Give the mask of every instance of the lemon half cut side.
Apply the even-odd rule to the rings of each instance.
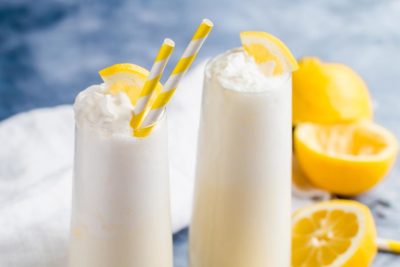
[[[330,201],[322,202],[295,211],[292,218],[292,267],[369,267],[377,252],[376,239],[376,231],[373,219],[369,210],[366,206],[355,201],[347,200],[334,200]]]

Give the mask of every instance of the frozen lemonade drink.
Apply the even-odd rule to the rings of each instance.
[[[133,64],[117,64],[104,69],[99,72],[104,83],[91,86],[78,94],[74,106],[76,125],[75,154],[70,252],[70,267],[172,267],[172,234],[170,214],[168,152],[166,117],[166,106],[178,86],[179,82],[193,61],[212,27],[212,22],[206,19],[199,26],[187,48],[163,86],[159,81],[174,47],[174,42],[166,38],[160,49],[150,71]]]
[[[209,61],[205,71],[203,99],[199,134],[197,168],[193,216],[190,231],[190,267],[290,267],[291,199],[291,153],[292,149],[291,96],[292,83],[291,73],[297,66],[296,61],[280,41],[267,33],[253,32],[241,33],[243,47],[230,50]]]

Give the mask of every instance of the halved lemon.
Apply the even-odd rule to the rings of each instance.
[[[268,76],[273,75],[278,75],[282,74],[286,72],[292,72],[298,69],[298,65],[296,60],[290,51],[283,42],[276,37],[266,32],[247,31],[240,33],[241,42],[243,47],[248,54],[253,57],[260,68],[264,74]]]
[[[127,94],[130,99],[134,107],[142,91],[144,84],[149,73],[146,69],[134,64],[123,63],[121,64],[116,64],[99,71],[100,76],[107,85],[109,89],[110,93],[115,94],[116,93],[123,92]],[[161,84],[157,85],[161,87]]]
[[[314,186],[309,180],[306,176],[303,171],[300,167],[296,157],[292,157],[292,188],[293,194],[299,198],[318,200],[327,200],[333,197],[329,192],[320,189]]]
[[[333,193],[345,195],[354,195],[362,193],[370,189],[380,181],[388,172],[393,165],[398,151],[398,144],[395,136],[385,128],[367,120],[349,124],[322,125],[309,123],[300,124],[296,127],[294,136],[295,154],[302,169],[310,181],[316,186]]]
[[[292,267],[369,267],[377,252],[376,239],[376,230],[372,215],[366,206],[355,201],[347,200],[334,200],[330,201],[322,202],[295,211],[292,218]]]

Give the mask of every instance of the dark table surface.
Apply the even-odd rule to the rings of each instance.
[[[175,39],[176,47],[172,62],[177,60],[196,26],[204,16],[214,20],[215,28],[201,52],[199,58],[209,57],[228,49],[240,45],[238,32],[244,30],[264,30],[277,35],[288,45],[296,56],[313,55],[329,61],[336,61],[348,64],[362,75],[370,88],[374,101],[376,120],[400,137],[400,94],[397,82],[400,74],[400,1],[394,0],[338,0],[324,1],[256,0],[249,2],[240,0],[202,1],[170,0],[135,0],[96,1],[82,0],[1,0],[0,5],[0,120],[20,112],[40,107],[71,103],[78,92],[93,83],[99,83],[98,70],[115,62],[133,62],[148,68],[164,37]],[[374,190],[357,198],[371,207],[381,236],[400,239],[400,167],[398,163],[389,177]],[[187,229],[174,236],[175,267],[187,267]],[[400,256],[380,253],[373,266],[400,266]]]

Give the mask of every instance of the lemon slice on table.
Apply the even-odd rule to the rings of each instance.
[[[296,127],[294,137],[295,153],[299,163],[306,176],[314,185],[333,193],[345,195],[354,195],[362,193],[370,189],[380,181],[387,173],[393,165],[398,151],[398,144],[395,136],[385,128],[367,120],[355,123],[347,124],[342,124],[324,125],[308,123],[300,124]]]
[[[142,91],[146,78],[149,74],[149,71],[137,65],[133,64],[123,63],[125,64],[116,64],[99,71],[100,76],[103,80],[108,86],[110,93],[115,94],[121,92],[126,93],[130,99],[134,107]],[[157,85],[161,87],[161,84]]]
[[[367,207],[355,201],[347,200],[334,200],[330,201],[322,202],[295,211],[292,218],[292,267],[369,267],[377,252],[376,241],[376,231],[372,215]]]
[[[286,72],[292,72],[298,69],[298,65],[295,58],[285,44],[276,37],[268,33],[264,32],[247,31],[240,33],[241,42],[244,49],[249,55],[253,57],[263,73],[268,76],[273,75],[278,75],[282,74]]]

